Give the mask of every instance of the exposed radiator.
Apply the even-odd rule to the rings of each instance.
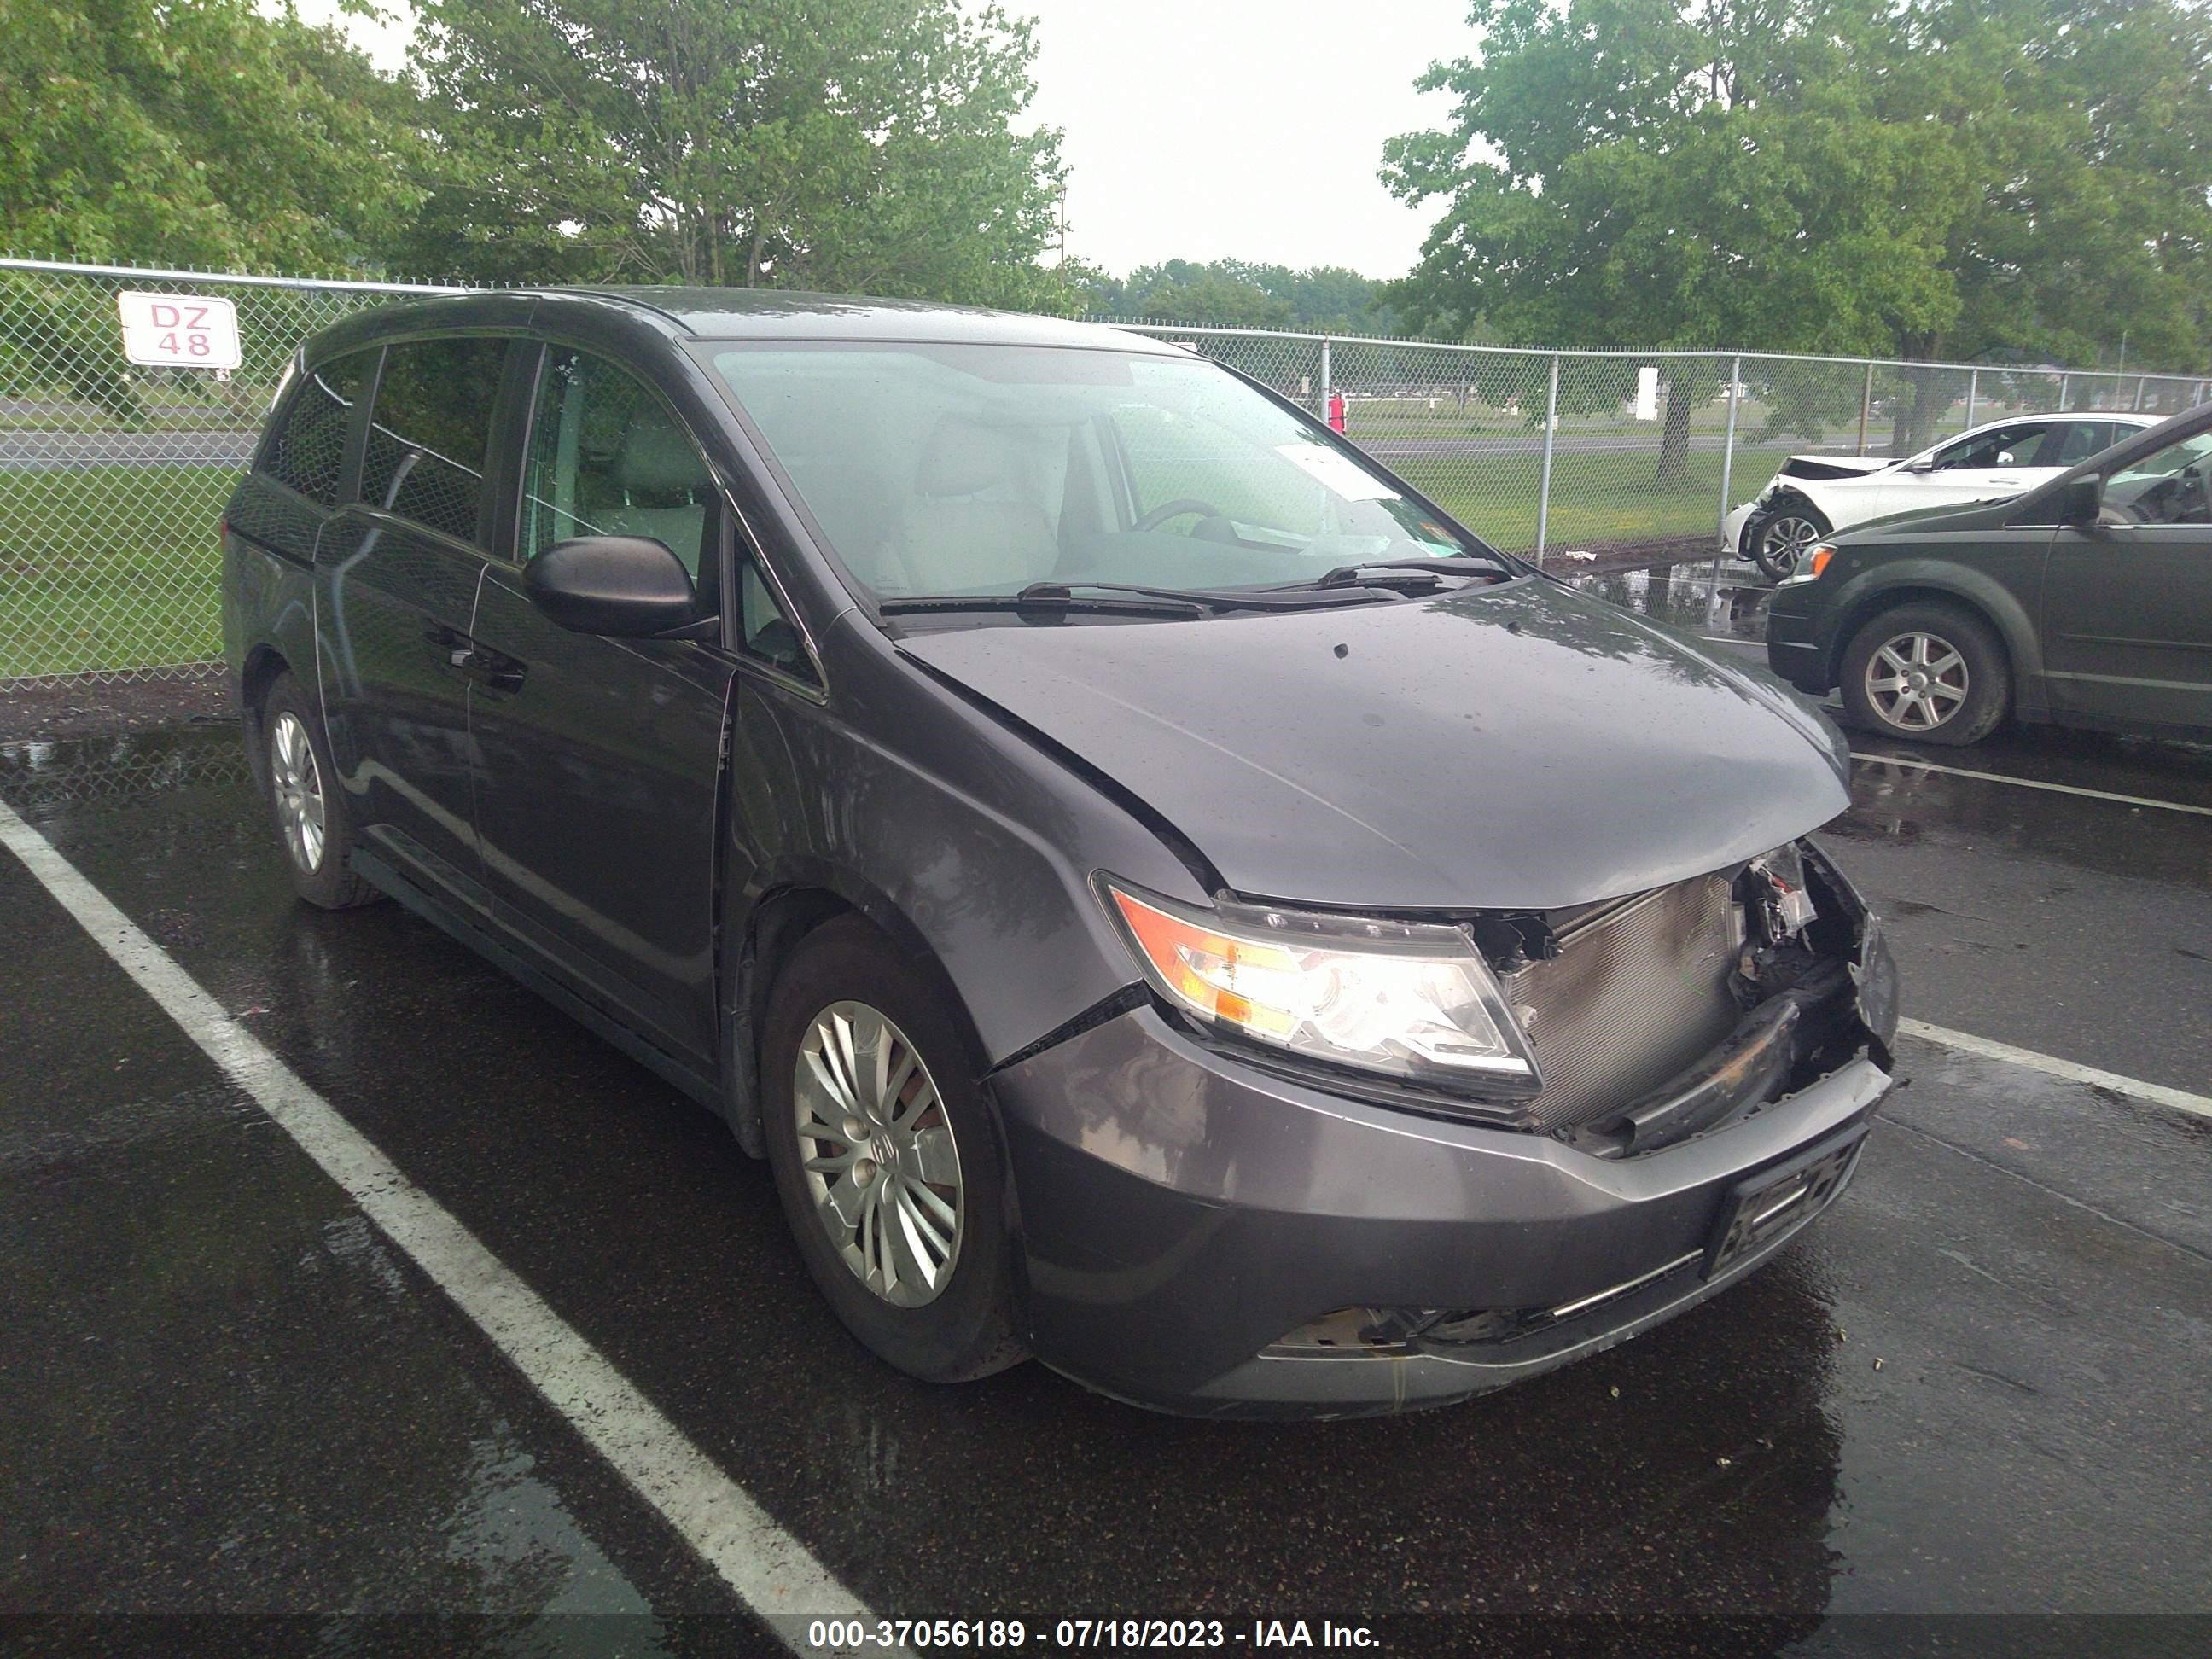
[[[1587,919],[1560,935],[1561,952],[1504,981],[1508,1000],[1524,1011],[1525,1027],[1545,1084],[1533,1107],[1536,1127],[1547,1130],[1588,1122],[1626,1104],[1688,1066],[1729,1032],[1741,1013],[1728,988],[1728,975],[1742,937],[1740,915],[1725,878],[1708,875],[1654,890]]]

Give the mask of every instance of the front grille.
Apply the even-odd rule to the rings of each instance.
[[[1583,921],[1560,935],[1561,953],[1504,980],[1506,996],[1519,1009],[1545,1085],[1532,1105],[1534,1127],[1547,1131],[1587,1123],[1632,1102],[1687,1066],[1726,1035],[1741,1015],[1727,981],[1741,937],[1739,914],[1726,878],[1708,875],[1655,890]]]

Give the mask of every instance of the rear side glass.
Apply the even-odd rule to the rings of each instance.
[[[376,356],[373,350],[351,354],[331,361],[309,371],[271,432],[259,471],[325,507],[335,505],[351,415],[364,387]]]
[[[448,338],[403,343],[388,348],[372,415],[361,487],[362,502],[406,517],[430,528],[466,541],[476,539],[489,434],[507,349],[505,339]]]

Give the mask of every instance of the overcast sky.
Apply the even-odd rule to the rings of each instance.
[[[1119,273],[1170,258],[1237,258],[1298,266],[1344,264],[1376,277],[1400,275],[1413,264],[1433,210],[1409,210],[1390,198],[1375,176],[1385,137],[1446,118],[1449,100],[1417,96],[1411,83],[1432,58],[1462,55],[1473,43],[1465,0],[1007,0],[1008,9],[1038,19],[1036,121],[1061,127],[1069,172],[1069,252]],[[386,68],[403,60],[407,31],[341,21]],[[317,21],[335,15],[333,0],[298,0],[301,14]]]

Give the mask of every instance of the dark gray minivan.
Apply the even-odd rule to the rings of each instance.
[[[885,301],[656,289],[490,294],[398,306],[349,319],[302,349],[223,526],[225,641],[254,761],[298,891],[329,908],[388,896],[470,943],[715,1112],[772,1168],[800,1254],[838,1316],[876,1354],[925,1379],[974,1378],[1031,1354],[1109,1395],[1189,1413],[1349,1413],[1445,1401],[1516,1380],[1623,1340],[1741,1279],[1836,1196],[1891,1080],[1896,979],[1874,917],[1808,836],[1845,805],[1844,744],[1792,693],[1497,552],[1281,396],[1176,346],[1095,326]]]

